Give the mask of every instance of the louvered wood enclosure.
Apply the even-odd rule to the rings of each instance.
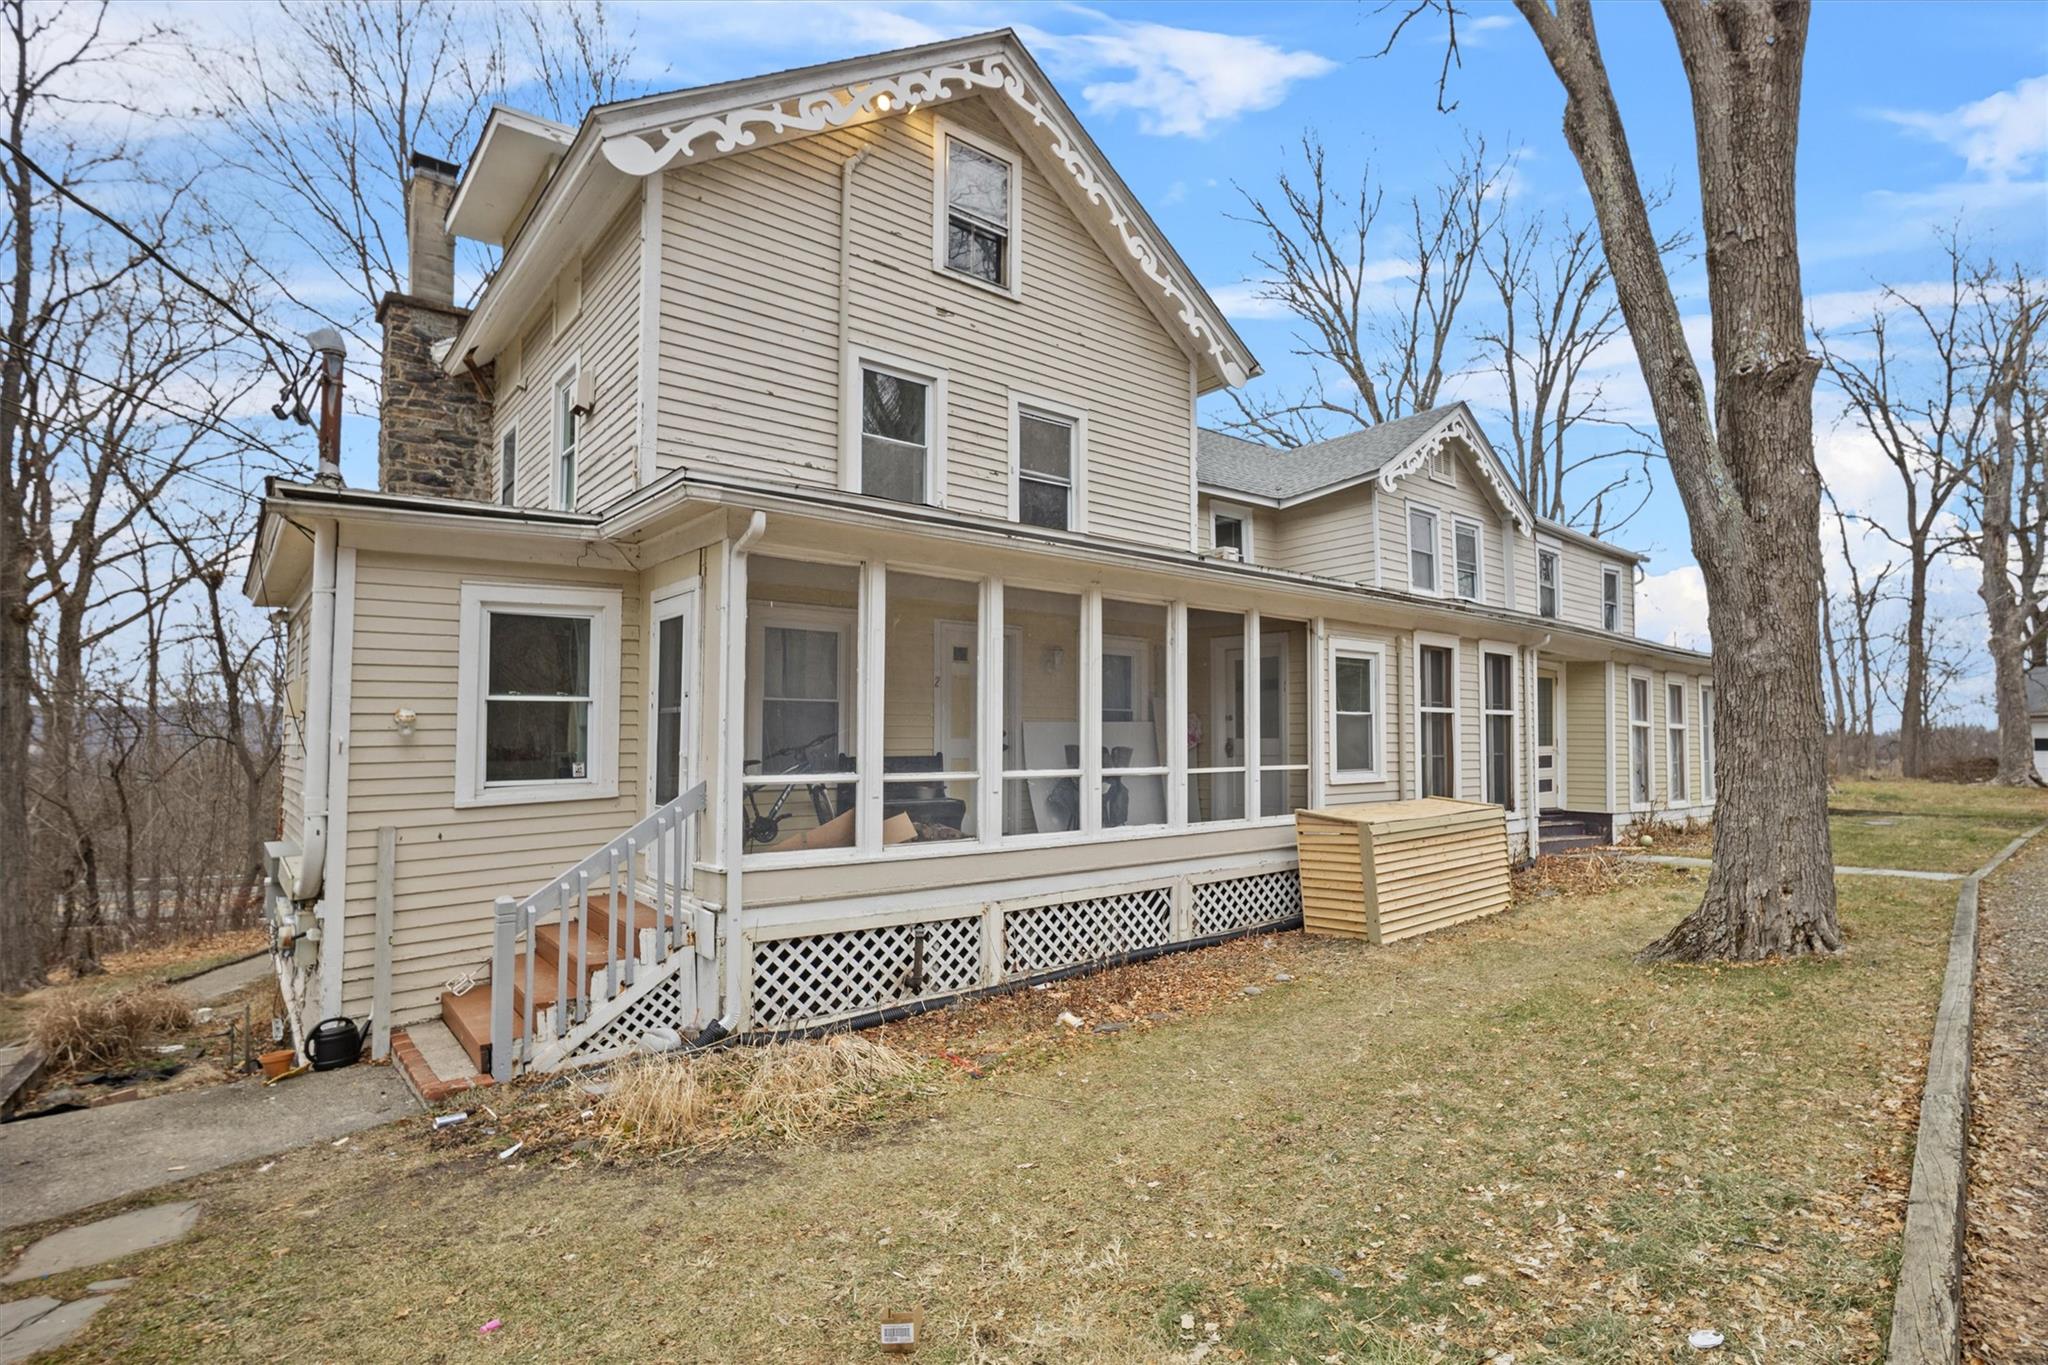
[[[1309,932],[1365,938],[1377,946],[1504,910],[1511,896],[1505,811],[1500,806],[1437,798],[1298,811],[1296,825],[1305,930]]]

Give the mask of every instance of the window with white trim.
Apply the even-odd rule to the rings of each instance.
[[[1682,803],[1688,799],[1686,693],[1682,682],[1667,683],[1667,706],[1666,710],[1668,794],[1673,803]]]
[[[1417,704],[1420,760],[1419,793],[1423,797],[1455,795],[1455,760],[1454,753],[1455,707],[1454,699],[1456,652],[1451,646],[1419,645],[1417,652]]]
[[[1481,528],[1477,523],[1460,519],[1454,520],[1455,592],[1458,598],[1469,601],[1478,601],[1482,591],[1481,568]]]
[[[933,477],[934,384],[930,379],[864,360],[859,367],[860,435],[858,492],[905,503],[928,503]]]
[[[554,393],[554,417],[556,444],[555,502],[558,509],[575,510],[577,489],[577,453],[583,419],[577,405],[578,370],[573,365],[557,378]]]
[[[1516,806],[1514,787],[1513,732],[1514,660],[1511,654],[1488,650],[1482,653],[1482,729],[1485,800],[1513,811]]]
[[[1621,572],[1615,567],[1602,567],[1602,628],[1610,632],[1619,632],[1621,628]]]
[[[1020,204],[1021,167],[1016,156],[997,145],[941,123],[938,201],[942,210],[935,225],[934,259],[939,268],[998,289],[1016,293],[1017,220]]]
[[[1411,507],[1408,512],[1409,556],[1409,577],[1411,589],[1416,592],[1439,593],[1438,561],[1439,523],[1437,513],[1426,508]]]
[[[1015,407],[1013,438],[1016,519],[1024,524],[1059,530],[1079,530],[1078,495],[1082,418],[1025,404]]]
[[[1455,485],[1455,468],[1452,455],[1446,445],[1440,444],[1427,458],[1426,465],[1428,476],[1435,481],[1449,485]]]
[[[1384,669],[1384,651],[1378,647],[1339,641],[1333,646],[1331,684],[1331,731],[1334,756],[1334,782],[1380,781],[1383,737],[1382,681]]]
[[[1537,556],[1538,578],[1538,610],[1541,617],[1556,619],[1560,613],[1561,561],[1560,553],[1555,550],[1539,548]]]
[[[1702,734],[1702,786],[1704,800],[1711,801],[1715,799],[1716,790],[1715,769],[1715,744],[1714,689],[1703,683],[1700,688],[1700,719]]]
[[[1248,518],[1238,513],[1212,510],[1212,546],[1227,557],[1233,555],[1239,561],[1250,562],[1252,549],[1250,523]]]
[[[499,503],[504,506],[513,506],[515,502],[516,472],[516,426],[508,426],[501,439],[499,472]]]
[[[1647,677],[1630,677],[1629,682],[1630,764],[1630,798],[1633,805],[1646,808],[1651,800],[1652,787],[1651,768],[1651,683]]]
[[[464,583],[461,594],[456,803],[460,805],[598,798],[615,795],[617,712],[615,685],[620,594],[615,590],[511,584]]]

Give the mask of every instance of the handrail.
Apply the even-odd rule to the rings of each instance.
[[[664,805],[522,899],[504,896],[495,901],[491,1003],[492,1075],[502,1084],[533,1057],[536,1027],[543,1015],[534,1007],[536,929],[550,920],[560,924],[554,1004],[545,1012],[558,1039],[589,1016],[592,979],[588,964],[590,910],[594,888],[604,896],[610,935],[601,998],[607,1001],[634,983],[641,956],[639,907],[643,888],[651,893],[653,962],[660,963],[686,940],[694,846],[693,819],[706,808],[706,786],[700,783]],[[574,955],[579,967],[573,982],[568,973],[571,920],[577,928]],[[515,984],[523,990],[522,1028],[515,1037]],[[520,938],[526,939],[523,980],[514,983]]]

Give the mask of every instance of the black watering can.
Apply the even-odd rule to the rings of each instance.
[[[312,1029],[307,1038],[307,1047],[313,1070],[324,1071],[351,1065],[359,1059],[368,1029],[369,1019],[360,1027],[346,1017],[336,1017],[321,1022]]]

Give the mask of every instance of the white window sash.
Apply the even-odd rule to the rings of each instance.
[[[1341,640],[1333,643],[1330,673],[1330,715],[1331,781],[1341,784],[1386,781],[1385,716],[1385,651],[1383,645]],[[1364,770],[1341,767],[1341,748],[1338,742],[1339,722],[1348,717],[1366,719],[1369,725],[1372,765]],[[1367,711],[1346,711],[1339,708],[1338,675],[1344,662],[1364,663],[1367,669]]]
[[[459,604],[455,786],[454,807],[607,799],[617,795],[618,706],[617,685],[622,593],[618,590],[515,582],[471,581],[461,584]],[[497,615],[534,615],[590,620],[588,686],[586,693],[541,696],[497,694],[488,688],[490,616]],[[587,758],[584,778],[487,781],[485,775],[489,702],[516,701],[587,706]]]
[[[934,116],[932,263],[933,269],[955,280],[1011,297],[1023,296],[1024,231],[1022,186],[1023,170],[1022,156],[947,119]],[[998,224],[951,204],[950,177],[950,143],[956,141],[1008,166],[1008,224]],[[950,267],[948,256],[948,223],[956,211],[963,220],[1004,237],[1004,278],[995,284]]]

